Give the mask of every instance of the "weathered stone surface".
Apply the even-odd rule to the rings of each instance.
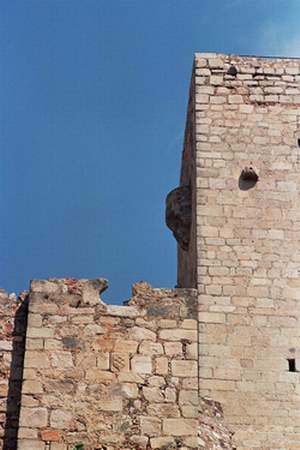
[[[197,433],[198,421],[194,419],[183,419],[185,418],[177,419],[168,418],[163,420],[163,432],[168,435],[174,436],[197,435]]]
[[[48,412],[46,408],[22,408],[20,419],[20,425],[24,427],[35,428],[41,428],[47,426],[48,414]]]
[[[73,416],[71,412],[62,410],[63,409],[59,409],[55,410],[52,410],[50,416],[50,423],[51,427],[61,429],[67,429],[70,427]]]
[[[150,356],[136,355],[132,358],[131,363],[131,365],[133,372],[142,373],[152,373],[152,360]]]
[[[151,438],[150,440],[151,448],[154,449],[163,449],[172,447],[175,442],[174,438],[170,437],[161,437],[157,438]]]
[[[171,364],[172,371],[172,375],[182,377],[189,377],[187,376],[193,377],[197,376],[198,372],[197,365],[197,361],[187,360],[173,360]]]
[[[161,421],[159,418],[149,417],[141,417],[140,420],[140,425],[142,434],[144,434],[148,436],[156,436],[161,434]]]

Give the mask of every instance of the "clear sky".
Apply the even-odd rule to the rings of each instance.
[[[27,288],[30,279],[69,276],[90,278],[101,276],[109,279],[110,287],[104,297],[109,303],[120,303],[129,297],[132,282],[146,280],[156,287],[173,287],[176,282],[176,244],[164,222],[165,195],[178,184],[188,89],[194,51],[213,51],[226,53],[300,56],[300,0],[1,0],[0,5],[0,182],[1,226],[0,241],[0,285],[8,291],[19,291]]]

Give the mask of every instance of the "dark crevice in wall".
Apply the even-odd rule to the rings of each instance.
[[[25,348],[25,343],[27,323],[28,307],[28,296],[27,296],[16,312],[14,321],[13,338],[12,358],[10,368],[10,375],[8,389],[7,406],[6,410],[5,427],[3,441],[3,450],[17,450],[18,429],[19,423],[21,399],[21,393],[23,376],[23,372]]]
[[[250,166],[251,167],[245,167],[242,171],[240,175],[238,184],[240,189],[245,191],[250,189],[254,187],[258,181],[260,179],[259,178],[254,169]]]
[[[296,360],[294,359],[289,359],[287,360],[288,362],[289,372],[297,372],[296,365]]]

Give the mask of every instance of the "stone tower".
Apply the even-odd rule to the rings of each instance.
[[[208,396],[222,404],[226,423],[235,433],[235,442],[239,450],[300,448],[300,183],[300,59],[267,58],[206,53],[197,53],[195,57],[191,83],[180,183],[180,187],[168,195],[167,206],[167,222],[172,229],[178,242],[178,286],[197,288],[199,309],[199,380],[201,396]]]

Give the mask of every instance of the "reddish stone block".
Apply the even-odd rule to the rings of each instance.
[[[60,440],[61,436],[61,435],[60,431],[52,429],[48,429],[50,430],[45,430],[41,431],[41,439],[44,441],[56,442]]]

